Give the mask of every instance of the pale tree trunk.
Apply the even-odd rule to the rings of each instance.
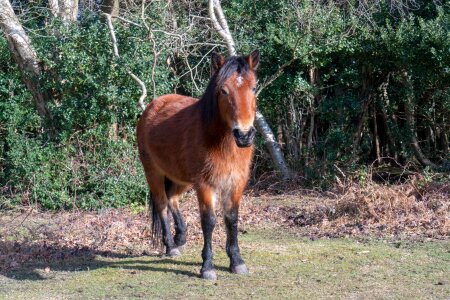
[[[378,161],[380,160],[381,156],[380,143],[378,130],[377,113],[376,109],[376,105],[373,105],[373,126],[374,144],[376,157]]]
[[[388,93],[388,89],[390,78],[390,73],[389,73],[386,80],[381,86],[381,94],[382,98],[381,109],[381,116],[383,128],[387,138],[389,151],[388,150],[389,155],[394,157],[395,160],[398,160],[397,147],[390,128],[388,124],[388,120],[389,120],[387,109],[390,105],[390,101]],[[396,120],[392,120],[393,123]]]
[[[59,14],[60,9],[59,8],[59,4],[58,0],[48,0],[48,3],[50,11],[54,17],[57,17]]]
[[[114,18],[115,16],[116,18],[119,14],[119,0],[103,0],[100,7],[101,7],[102,12],[107,14]]]
[[[68,24],[77,20],[78,8],[78,4],[79,6],[78,0],[49,0],[48,2],[49,8],[51,12],[54,17],[60,17],[65,25],[69,25]]]
[[[279,144],[277,143],[276,138],[273,132],[262,113],[257,109],[255,122],[256,128],[264,138],[266,146],[276,167],[281,173],[283,179],[288,179],[291,177],[291,173],[285,160]],[[234,41],[231,34],[219,0],[209,0],[209,15],[214,27],[222,38],[223,38],[227,46],[230,55],[233,56],[237,55]]]
[[[23,81],[32,95],[34,101],[39,115],[44,122],[49,126],[51,132],[53,132],[52,121],[52,117],[46,103],[49,97],[49,93],[44,92],[42,88],[39,84],[39,79],[38,79],[42,72],[39,60],[29,38],[26,34],[23,28],[14,12],[9,0],[0,0],[0,27],[4,34],[7,40],[9,48],[20,70]]]
[[[310,106],[310,130],[308,135],[307,146],[310,150],[312,148],[313,144],[313,140],[315,128],[315,110],[316,102],[318,102],[320,96],[316,93],[315,89],[317,89],[320,82],[319,81],[319,73],[317,68],[316,67],[312,67],[309,71],[309,75],[310,83],[314,90],[310,97],[311,97]]]
[[[101,3],[100,8],[103,14],[104,14],[111,17],[103,19],[107,22],[113,22],[111,21],[115,20],[115,17],[119,16],[119,0],[103,0]],[[118,135],[119,127],[117,122],[115,122],[110,125],[109,132],[109,138],[114,141],[118,139]],[[107,108],[111,110],[113,109],[113,105],[111,105]],[[117,50],[117,58],[119,57],[118,50],[119,49],[115,49]],[[111,26],[110,31],[112,30],[114,34],[114,30]],[[115,35],[114,38],[111,34],[112,39],[115,39]],[[115,42],[113,40],[113,47],[114,49],[114,44]],[[115,51],[113,55],[116,55]]]

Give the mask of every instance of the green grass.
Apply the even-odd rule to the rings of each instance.
[[[251,273],[247,276],[239,276],[228,273],[228,260],[223,249],[215,245],[215,262],[217,269],[218,280],[214,282],[201,280],[198,276],[200,265],[200,245],[185,251],[182,256],[174,259],[152,256],[124,258],[106,258],[97,256],[92,259],[71,259],[55,264],[39,262],[29,265],[16,272],[0,275],[0,299],[23,299],[148,298],[195,299],[218,298],[236,299],[241,298],[283,299],[306,298],[418,299],[448,299],[450,295],[450,245],[448,241],[440,242],[393,244],[381,241],[362,243],[348,239],[321,239],[313,241],[285,233],[270,231],[251,231],[241,237],[241,251]],[[44,271],[48,265],[51,271]]]

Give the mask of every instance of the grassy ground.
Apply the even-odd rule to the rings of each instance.
[[[320,239],[314,240],[297,237],[291,233],[271,229],[266,231],[249,228],[247,233],[240,236],[241,250],[250,270],[250,276],[235,276],[227,271],[228,260],[221,246],[215,246],[215,263],[217,268],[218,280],[214,282],[198,279],[200,264],[200,244],[185,250],[182,256],[174,259],[155,256],[144,256],[120,258],[109,258],[94,256],[87,259],[78,257],[60,261],[56,264],[33,261],[16,270],[0,274],[0,299],[40,299],[135,298],[194,299],[217,298],[235,299],[240,298],[285,299],[314,298],[377,299],[448,299],[450,295],[450,241],[418,243],[374,241],[361,243],[350,239]]]

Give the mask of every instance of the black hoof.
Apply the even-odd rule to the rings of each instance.
[[[200,275],[202,279],[211,280],[216,280],[217,278],[217,277],[216,273],[214,269],[210,269],[212,270],[203,271],[202,270]]]
[[[235,274],[244,275],[249,273],[248,269],[245,264],[241,264],[236,266],[231,266],[231,272]]]

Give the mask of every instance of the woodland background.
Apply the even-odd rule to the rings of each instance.
[[[0,208],[22,205],[37,205],[45,209],[72,208],[92,209],[144,204],[148,191],[136,150],[134,129],[142,108],[136,105],[142,93],[140,86],[128,75],[130,71],[143,81],[148,92],[147,103],[155,96],[173,92],[200,97],[210,76],[209,58],[212,52],[227,52],[222,40],[211,25],[206,1],[191,0],[143,1],[104,1],[82,0],[16,1],[0,0],[0,123]],[[229,0],[221,3],[239,53],[245,54],[254,49],[260,49],[258,105],[273,130],[293,175],[292,183],[325,190],[343,177],[363,182],[372,176],[376,167],[379,180],[388,181],[400,178],[400,173],[419,172],[426,178],[434,178],[434,174],[447,174],[450,169],[449,145],[450,125],[450,64],[449,5],[445,1],[401,0],[315,0],[245,1]],[[262,138],[259,138],[250,185],[275,172]],[[120,58],[114,56],[107,18],[103,13],[111,14]],[[13,39],[18,30],[17,24],[24,28],[17,41]],[[8,14],[8,6],[13,8],[13,14]],[[449,180],[445,175],[439,180]]]

